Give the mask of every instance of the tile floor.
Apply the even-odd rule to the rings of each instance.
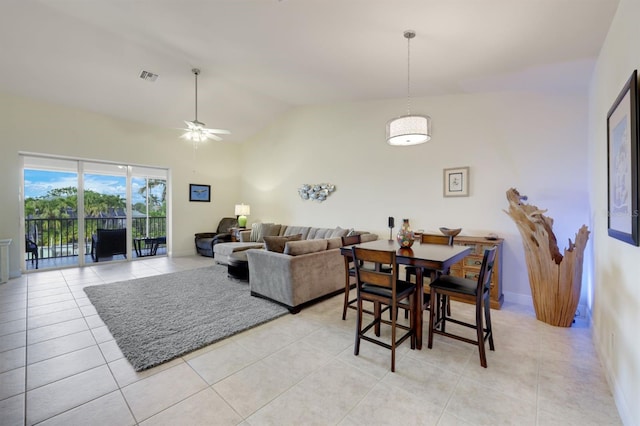
[[[492,311],[497,351],[488,353],[488,369],[480,368],[476,347],[437,336],[432,350],[411,351],[407,342],[399,348],[396,373],[389,372],[390,352],[363,341],[359,357],[353,356],[354,311],[349,310],[347,322],[341,320],[341,296],[310,307],[296,316],[288,315],[149,370],[135,374],[82,290],[83,286],[117,281],[210,265],[211,259],[200,257],[172,258],[163,257],[131,262],[31,273],[0,285],[0,425],[228,425],[362,425],[385,424],[445,425],[500,424],[529,425],[615,425],[621,422],[593,346],[589,328],[579,324],[567,329],[551,327],[536,320],[530,308],[506,303],[501,311]],[[454,312],[468,310],[469,306],[453,303]]]

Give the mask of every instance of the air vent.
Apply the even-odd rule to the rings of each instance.
[[[155,82],[158,77],[158,75],[148,71],[142,70],[140,73],[139,78],[143,79],[143,80],[151,82]]]

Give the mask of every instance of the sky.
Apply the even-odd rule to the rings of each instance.
[[[53,189],[77,186],[77,173],[26,169],[24,171],[24,184],[25,198],[32,198],[44,196]],[[124,200],[126,197],[126,176],[112,176],[93,174],[85,174],[85,188],[102,194],[113,195],[120,195]],[[144,198],[139,193],[139,189],[145,185],[145,178],[132,177],[132,189],[133,203],[144,202]]]

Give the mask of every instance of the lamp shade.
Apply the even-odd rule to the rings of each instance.
[[[241,215],[243,216],[250,215],[250,206],[248,205],[242,204],[239,204],[235,205],[235,215],[239,216]]]
[[[238,226],[242,228],[246,227],[247,219],[246,215],[250,215],[250,206],[248,205],[242,204],[238,204],[236,205],[235,206],[235,215],[238,216]]]
[[[431,139],[431,128],[429,116],[408,115],[390,120],[387,124],[387,141],[389,145],[398,146],[407,146],[419,144],[427,142]]]

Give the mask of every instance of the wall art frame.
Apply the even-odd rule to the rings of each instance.
[[[455,168],[448,168],[443,170],[443,197],[464,197],[469,196],[469,167],[459,167]]]
[[[203,184],[189,184],[189,201],[196,202],[211,202],[211,186]]]
[[[640,152],[639,147],[638,120],[638,95],[637,70],[634,70],[608,112],[607,117],[607,151],[608,207],[607,211],[608,232],[609,236],[636,246],[640,245],[639,232],[638,197],[638,156]]]

